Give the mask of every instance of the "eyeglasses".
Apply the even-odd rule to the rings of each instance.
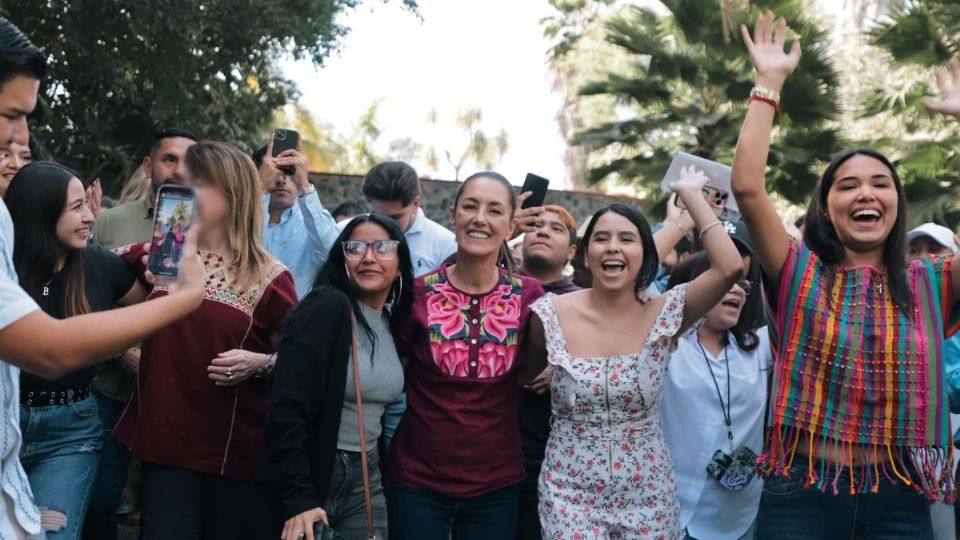
[[[736,284],[744,291],[745,295],[750,295],[753,289],[753,285],[751,281],[745,278],[742,278],[737,280]]]
[[[388,260],[393,258],[396,254],[399,245],[399,241],[393,240],[379,240],[372,242],[366,242],[358,240],[350,240],[342,242],[342,246],[344,254],[347,259],[355,260],[363,258],[368,251],[372,246],[375,257],[381,260]]]

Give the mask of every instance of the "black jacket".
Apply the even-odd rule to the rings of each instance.
[[[323,504],[330,485],[337,448],[340,419],[343,403],[351,343],[352,319],[349,301],[343,293],[331,288],[314,289],[303,299],[284,328],[275,369],[272,394],[265,424],[263,451],[257,477],[282,501],[281,518],[285,520]]]

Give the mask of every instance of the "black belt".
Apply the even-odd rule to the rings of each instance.
[[[20,397],[20,404],[27,406],[38,406],[65,405],[83,400],[90,396],[90,392],[88,387],[80,387],[70,389],[43,391],[38,391],[34,390],[21,392]]]

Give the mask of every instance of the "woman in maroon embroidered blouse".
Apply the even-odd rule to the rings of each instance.
[[[513,228],[516,202],[511,184],[498,173],[482,172],[467,178],[457,195],[450,215],[458,240],[457,262],[415,280],[413,309],[406,329],[397,336],[398,350],[406,360],[407,410],[391,447],[388,472],[393,483],[388,502],[390,534],[393,540],[448,540],[453,526],[455,537],[484,538],[514,538],[518,503],[518,484],[525,478],[516,409],[516,390],[521,346],[530,314],[529,304],[544,294],[538,282],[497,266]]]
[[[206,282],[203,304],[188,317],[160,331],[143,344],[137,386],[116,427],[115,435],[143,462],[142,531],[144,539],[256,538],[256,500],[253,477],[261,447],[263,426],[269,393],[267,381],[261,377],[270,365],[273,340],[280,334],[282,320],[296,302],[296,292],[290,273],[262,247],[259,239],[262,220],[258,174],[250,158],[229,145],[204,142],[191,147],[186,156],[187,167],[197,191],[199,244]],[[126,252],[124,259],[142,271],[143,245]],[[155,287],[149,298],[167,295],[165,288]]]

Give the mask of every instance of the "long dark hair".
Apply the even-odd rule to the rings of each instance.
[[[834,182],[837,171],[846,161],[856,156],[861,155],[876,159],[888,168],[898,196],[898,214],[893,227],[884,245],[883,260],[885,266],[890,293],[895,304],[907,317],[912,315],[913,301],[907,281],[906,268],[907,236],[907,201],[901,180],[892,163],[883,155],[873,149],[857,149],[840,152],[829,164],[815,187],[811,203],[804,218],[804,242],[819,258],[826,270],[828,287],[832,288],[837,269],[845,260],[846,252],[843,244],[838,237],[827,211],[827,200],[830,189]]]
[[[453,204],[453,212],[455,213],[460,199],[467,185],[476,179],[485,178],[497,181],[507,189],[509,202],[510,214],[510,220],[514,218],[516,211],[516,202],[515,193],[512,185],[506,177],[499,173],[491,171],[482,171],[473,174],[466,178],[457,191]],[[500,252],[498,258],[498,264],[508,269],[512,273],[517,267],[510,248],[508,244],[509,239],[505,238],[500,248]]]
[[[737,323],[730,329],[740,349],[747,351],[754,351],[760,343],[756,331],[765,325],[765,312],[762,298],[761,285],[761,269],[758,258],[736,244],[742,256],[751,255],[750,262],[746,278],[752,283],[753,291],[746,296],[746,300]],[[705,252],[699,252],[690,256],[678,265],[671,274],[667,287],[669,289],[693,280],[710,269],[710,260]]]
[[[333,244],[325,264],[316,277],[314,288],[330,287],[340,291],[346,295],[350,303],[355,320],[362,330],[370,339],[371,343],[376,343],[376,336],[363,315],[360,298],[360,291],[347,274],[346,259],[342,246],[343,242],[349,240],[354,230],[360,225],[366,223],[376,224],[386,231],[390,239],[398,241],[397,256],[399,260],[400,280],[395,280],[388,297],[391,307],[389,312],[391,328],[395,335],[400,323],[408,317],[413,298],[414,277],[412,271],[412,261],[408,245],[403,233],[391,218],[375,214],[363,214],[350,220]]]
[[[638,228],[643,252],[643,260],[641,264],[640,271],[636,279],[636,291],[641,291],[647,289],[657,277],[659,266],[659,258],[649,223],[639,211],[622,203],[614,203],[597,211],[591,219],[584,234],[583,241],[583,248],[584,258],[587,255],[593,232],[597,222],[604,214],[612,212],[625,218]]]
[[[85,275],[84,250],[66,250],[56,235],[57,224],[65,208],[68,187],[71,180],[78,177],[74,172],[61,165],[51,162],[31,162],[18,171],[8,187],[4,200],[9,209],[14,225],[14,246],[13,261],[22,287],[40,304],[43,286],[54,277],[59,257],[66,255],[61,273],[66,283],[63,310],[64,316],[68,317],[91,312],[85,289]]]

